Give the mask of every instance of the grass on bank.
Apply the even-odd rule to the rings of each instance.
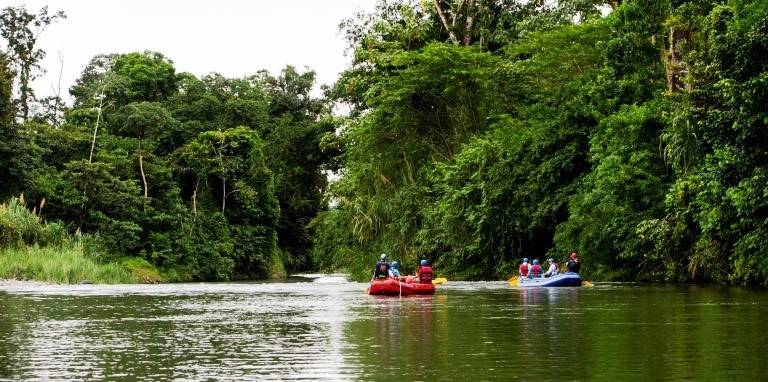
[[[101,264],[85,254],[81,244],[67,244],[60,246],[54,246],[40,247],[36,245],[18,248],[0,248],[0,279],[30,280],[53,283],[74,284],[87,280],[94,283],[101,284],[136,283],[140,281],[136,274],[115,263]]]
[[[94,237],[87,235],[71,236],[60,222],[44,222],[40,214],[46,204],[44,199],[31,210],[27,208],[23,195],[18,198],[12,198],[6,203],[0,205],[0,279],[30,280],[54,283],[78,283],[84,281],[113,284],[120,283],[155,282],[160,280],[154,274],[146,275],[141,273],[143,264],[131,264],[133,269],[121,264],[100,261],[92,249],[96,245],[89,242],[95,242]]]
[[[26,203],[22,194],[19,198],[12,198],[7,202],[0,205],[0,280],[6,279],[73,284],[87,281],[98,284],[181,282],[192,281],[193,276],[189,269],[182,267],[173,267],[160,269],[142,257],[128,257],[119,258],[109,256],[100,244],[98,236],[86,234],[71,235],[62,223],[44,221],[41,215],[45,205],[44,199],[30,210]],[[279,279],[288,276],[280,254],[274,253],[269,270],[269,277]]]

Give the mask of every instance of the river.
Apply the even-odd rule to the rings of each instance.
[[[591,288],[515,290],[503,282],[475,283],[451,282],[439,287],[435,296],[398,298],[365,296],[365,284],[347,282],[339,276],[289,282],[95,286],[40,286],[14,283],[0,286],[0,380],[132,380],[155,381],[186,380],[295,380],[464,381],[499,380],[560,381],[766,380],[768,348],[768,294],[767,290],[716,286],[663,286],[628,284],[597,284]]]

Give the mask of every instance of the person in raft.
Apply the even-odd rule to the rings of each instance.
[[[397,261],[393,261],[391,264],[390,269],[390,276],[393,277],[400,279],[401,275],[399,271],[399,264]]]
[[[559,267],[557,263],[554,258],[549,258],[548,260],[549,266],[548,270],[544,273],[544,277],[550,277],[558,274],[559,272]]]
[[[528,278],[529,276],[530,266],[528,262],[528,258],[524,258],[522,263],[519,267],[519,276],[523,278]]]
[[[577,273],[581,272],[580,271],[580,267],[579,256],[576,252],[573,252],[570,256],[570,258],[567,263],[567,268],[568,272]]]
[[[382,253],[379,261],[375,264],[373,275],[373,279],[381,279],[390,277],[391,272],[390,271],[390,264],[386,260],[387,255]]]
[[[433,271],[431,266],[429,265],[427,260],[424,259],[420,261],[420,265],[417,270],[416,274],[420,283],[431,284],[433,279]]]
[[[538,278],[542,277],[542,269],[537,258],[533,260],[533,265],[531,266],[529,274],[531,278]]]

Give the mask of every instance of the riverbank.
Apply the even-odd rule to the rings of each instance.
[[[21,281],[13,279],[8,279],[8,280],[0,278],[0,289],[11,288],[37,288],[48,287],[55,284],[33,281]]]
[[[75,239],[69,239],[62,244],[42,247],[35,245],[5,248],[0,248],[0,285],[11,283],[37,283],[41,285],[90,283],[95,284],[151,284],[189,282],[194,280],[190,273],[178,268],[159,269],[144,259],[136,257],[127,257],[114,262],[103,262],[89,253],[85,244]],[[286,279],[288,275],[281,261],[275,256],[268,277],[264,280],[279,280]]]
[[[40,216],[46,202],[42,201],[31,210],[26,207],[26,203],[22,194],[19,198],[12,198],[6,203],[0,204],[0,279],[62,284],[92,283],[109,284],[144,283],[157,283],[164,279],[157,268],[142,258],[128,258],[104,257],[105,252],[96,236],[79,234],[73,235],[68,232],[64,225],[58,222],[47,222]],[[169,272],[167,279],[174,281],[180,278],[179,272]]]
[[[85,282],[108,284],[140,283],[141,279],[137,273],[119,264],[113,263],[101,263],[86,255],[81,244],[75,243],[69,243],[59,246],[49,246],[45,247],[33,246],[0,249],[0,279],[38,282],[45,283],[72,284]]]

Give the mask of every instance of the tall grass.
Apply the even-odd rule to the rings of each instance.
[[[41,246],[54,245],[62,245],[70,236],[62,224],[57,222],[47,223],[43,222],[39,212],[44,207],[45,201],[41,201],[39,205],[34,207],[31,211],[27,209],[23,194],[18,198],[12,198],[6,203],[0,205],[0,248],[19,247],[19,246],[36,244]]]
[[[44,222],[40,215],[45,203],[44,200],[32,210],[28,209],[22,195],[18,198],[13,198],[4,204],[0,204],[0,279],[30,280],[57,283],[76,283],[87,280],[96,283],[135,283],[140,281],[136,274],[115,263],[101,263],[92,249],[85,243],[93,241],[91,236],[71,236],[60,222]]]
[[[8,248],[0,249],[0,279],[31,280],[54,283],[65,283],[72,284],[87,280],[94,283],[113,284],[139,282],[138,278],[132,273],[116,263],[101,264],[85,255],[81,244],[68,243],[61,246],[54,246],[40,247],[36,245],[17,248]]]

